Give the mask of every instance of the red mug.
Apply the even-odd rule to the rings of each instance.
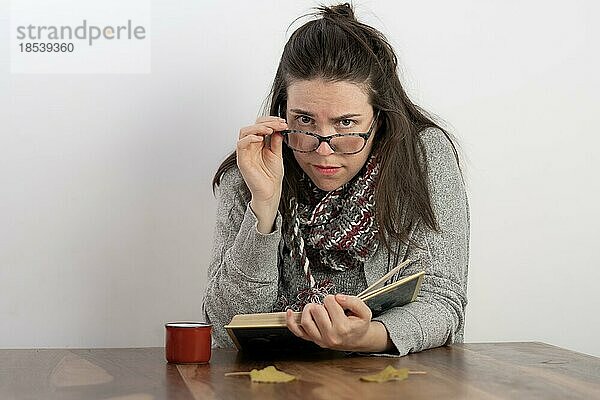
[[[169,363],[182,364],[201,364],[209,362],[211,355],[211,331],[212,325],[204,322],[192,322],[183,321],[179,322],[170,322],[165,324],[166,331],[165,346],[165,352],[166,358]]]

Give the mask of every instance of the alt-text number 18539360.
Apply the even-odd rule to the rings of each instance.
[[[21,53],[60,53],[73,52],[75,48],[72,42],[67,43],[51,42],[28,42],[24,43],[19,43],[18,45]]]

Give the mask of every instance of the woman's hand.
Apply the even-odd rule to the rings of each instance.
[[[300,325],[295,322],[291,310],[287,310],[286,319],[287,327],[297,336],[314,342],[321,347],[339,350],[349,351],[380,352],[392,349],[393,345],[383,324],[377,321],[371,321],[371,311],[365,303],[357,297],[338,294],[334,296],[330,295],[325,297],[323,305],[317,304],[307,304],[303,309]],[[351,314],[347,316],[344,310],[349,310]]]
[[[251,207],[259,221],[258,228],[261,233],[270,233],[276,216],[281,194],[281,189],[284,171],[283,166],[282,146],[283,138],[280,134],[275,132],[287,129],[286,121],[275,116],[259,117],[255,124],[245,127],[240,130],[237,146],[237,164],[244,179],[252,195]]]

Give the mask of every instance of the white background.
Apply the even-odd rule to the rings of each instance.
[[[201,318],[201,304],[212,241],[215,208],[210,183],[218,164],[234,146],[239,128],[253,123],[269,90],[284,43],[298,23],[286,34],[286,26],[316,3],[309,1],[278,2],[152,1],[152,74],[9,74],[8,2],[0,2],[0,348],[162,346],[165,321]],[[471,250],[466,333],[466,341],[542,341],[600,357],[600,258],[598,247],[600,172],[599,53],[598,3],[594,1],[416,1],[356,1],[357,17],[384,32],[397,50],[402,66],[401,77],[414,101],[445,119],[461,144],[472,214]]]

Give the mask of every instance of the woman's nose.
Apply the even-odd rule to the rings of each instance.
[[[325,156],[334,153],[334,151],[327,142],[321,142],[318,147],[315,151],[317,154]]]

